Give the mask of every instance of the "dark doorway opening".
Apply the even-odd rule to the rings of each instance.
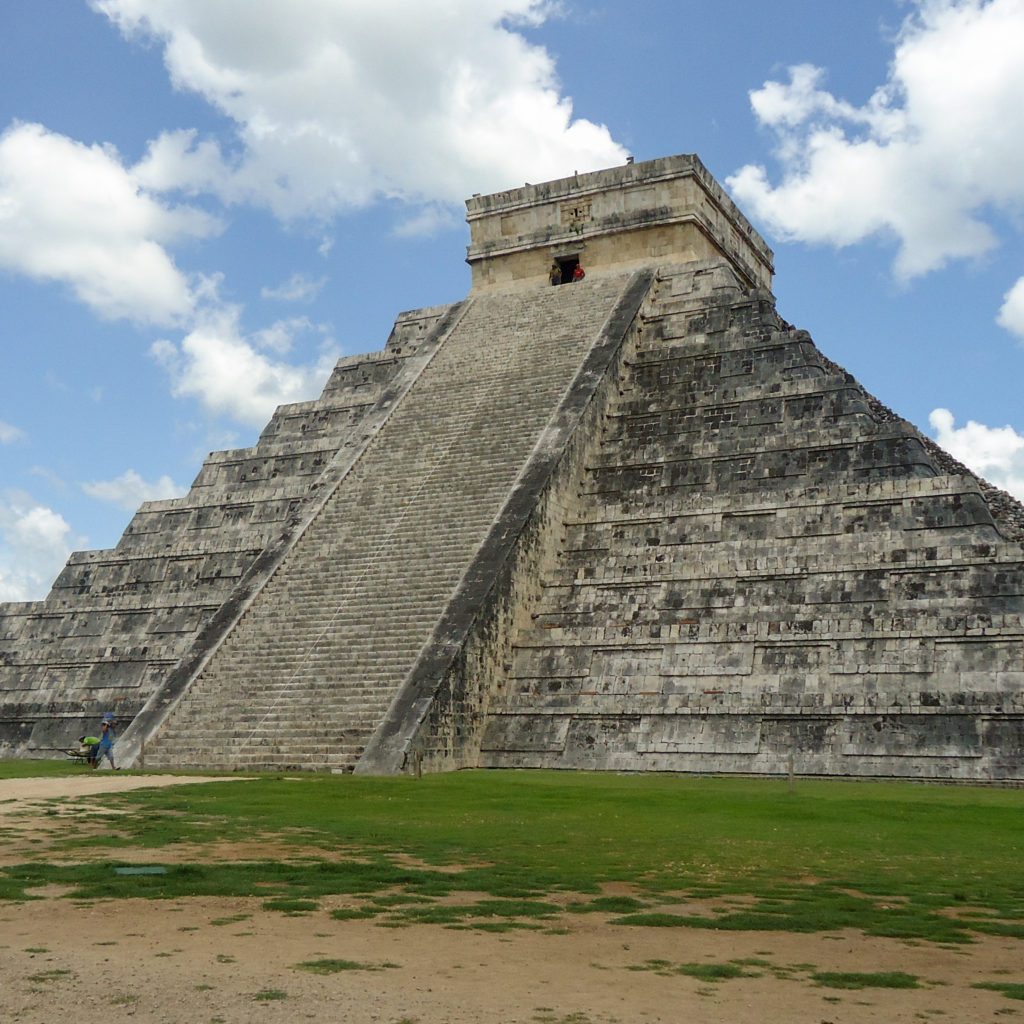
[[[578,256],[573,257],[557,258],[556,261],[561,271],[561,284],[572,283],[575,270],[579,265],[580,261]]]

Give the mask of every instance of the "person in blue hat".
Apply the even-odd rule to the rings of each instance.
[[[105,713],[101,722],[99,743],[95,748],[92,763],[94,769],[99,767],[104,757],[108,760],[112,769],[116,770],[113,752],[114,744],[116,740],[116,719],[112,712]]]

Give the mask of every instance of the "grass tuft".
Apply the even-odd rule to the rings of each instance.
[[[33,974],[28,976],[29,981],[37,984],[60,980],[72,975],[72,971],[65,969],[53,969]]]
[[[872,973],[816,972],[811,975],[811,980],[820,986],[843,989],[885,988],[896,989],[913,989],[921,987],[916,976],[900,972],[882,972]]]
[[[331,918],[337,920],[349,920],[368,919],[376,917],[381,911],[374,908],[335,908],[330,911]]]
[[[1016,1000],[1024,1000],[1024,984],[1018,983],[986,982],[972,984],[972,988],[988,990],[999,992],[1008,998]]]
[[[397,968],[398,964],[387,962],[379,964],[364,963],[345,959],[334,959],[327,958],[309,961],[303,961],[293,967],[316,974],[326,975],[348,971],[377,971],[390,968]]]
[[[577,902],[569,905],[567,909],[574,913],[592,913],[596,912],[626,914],[642,910],[648,905],[644,902],[632,897],[619,896],[615,897],[601,897],[585,902]]]
[[[301,915],[318,909],[319,905],[316,901],[301,899],[280,898],[266,901],[262,905],[263,909],[282,912],[292,915]]]
[[[287,998],[287,993],[282,990],[276,989],[264,989],[254,994],[253,999],[259,1002],[279,1001]]]
[[[758,973],[745,970],[744,965],[737,961],[725,963],[692,963],[674,964],[666,960],[655,959],[646,961],[642,964],[629,967],[630,971],[651,971],[663,976],[681,975],[688,976],[707,982],[717,982],[746,977],[759,977]]]

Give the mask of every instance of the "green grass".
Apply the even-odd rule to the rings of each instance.
[[[1024,984],[1016,983],[986,982],[973,984],[972,988],[996,991],[1011,999],[1020,1000],[1024,1000]]]
[[[104,805],[124,813],[99,836],[89,836],[62,819],[40,860],[0,870],[0,899],[26,899],[42,884],[66,885],[73,899],[256,895],[267,901],[318,901],[329,894],[351,896],[389,925],[433,920],[456,925],[538,919],[558,911],[553,898],[566,893],[572,911],[614,913],[622,926],[829,931],[850,927],[877,935],[959,944],[978,934],[1024,935],[1024,882],[1018,868],[1024,847],[1024,791],[803,780],[792,794],[785,781],[573,773],[480,771],[411,778],[264,775],[256,779],[138,791],[103,797]],[[117,876],[117,853],[126,847],[151,849],[183,843],[254,842],[267,837],[293,846],[295,855],[284,860],[222,861],[200,854],[160,875]],[[75,767],[38,762],[0,762],[0,776],[74,773]],[[713,916],[665,914],[675,904],[702,899],[720,900]],[[509,913],[457,898],[481,891]],[[636,896],[603,896],[602,885],[632,885]]]
[[[378,964],[366,963],[344,959],[319,959],[310,961],[304,961],[294,965],[294,968],[321,975],[331,974],[349,971],[377,971],[392,968],[398,968],[398,964],[387,962]]]
[[[558,907],[547,902],[522,900],[481,900],[470,904],[418,905],[396,908],[395,919],[418,923],[459,923],[484,918],[502,918],[506,919],[529,918],[548,920],[560,911]]]
[[[377,916],[383,911],[373,908],[337,908],[330,911],[330,916],[335,920],[350,920],[369,919]]]
[[[277,1001],[283,1000],[287,998],[287,993],[282,990],[276,989],[266,989],[255,993],[253,997],[254,1001],[262,1002]]]
[[[432,900],[428,897],[403,893],[396,893],[371,898],[372,909],[377,913],[377,907],[381,909],[413,904],[423,904],[432,902]]]
[[[27,976],[29,981],[36,984],[46,983],[66,978],[72,975],[72,971],[65,969],[53,969]]]
[[[646,905],[643,901],[630,897],[618,896],[620,897],[600,897],[584,902],[573,902],[566,909],[573,913],[591,913],[595,912],[625,914],[643,909]]]
[[[0,780],[8,779],[57,777],[81,774],[92,769],[67,759],[52,759],[48,760],[0,760]]]
[[[436,873],[398,867],[385,857],[379,856],[370,861],[330,861],[299,859],[289,862],[271,861],[168,864],[166,873],[157,875],[118,875],[116,868],[125,866],[119,861],[100,861],[63,865],[34,862],[0,870],[0,891],[31,893],[31,888],[51,884],[71,886],[70,898],[86,900],[135,897],[169,899],[193,896],[247,896],[278,897],[278,910],[316,909],[284,906],[282,901],[308,901],[325,894],[371,894],[383,887],[420,884],[430,887]]]
[[[633,914],[613,919],[614,923],[634,926],[747,931],[751,930],[805,932],[817,932],[853,928],[872,935],[905,938],[923,938],[937,942],[959,943],[969,941],[970,931],[966,926],[938,912],[949,903],[933,892],[920,894],[919,901],[880,909],[875,899],[838,891],[834,884],[819,883],[812,885],[777,887],[767,886],[750,907],[737,911],[723,911],[712,916],[689,915],[648,912]]]
[[[282,898],[265,901],[262,905],[263,910],[272,910],[281,912],[291,915],[302,915],[318,909],[319,905],[316,901],[290,898]]]
[[[885,988],[896,989],[912,989],[921,987],[916,976],[900,972],[857,973],[853,972],[816,972],[811,975],[811,980],[820,986],[843,989]]]
[[[739,978],[759,976],[757,972],[745,970],[745,965],[738,961],[723,963],[689,963],[675,964],[662,960],[649,960],[640,965],[630,966],[631,971],[651,971],[663,976],[682,975],[689,976],[705,982],[719,982]]]

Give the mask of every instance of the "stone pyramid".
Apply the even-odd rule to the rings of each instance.
[[[959,465],[877,401],[775,312],[770,250],[695,157],[683,155],[470,199],[472,291],[465,302],[402,314],[383,352],[340,362],[319,401],[280,407],[254,448],[211,455],[186,498],[144,504],[114,551],[75,553],[44,602],[0,605],[0,754],[47,755],[113,708],[130,725],[117,744],[124,765],[391,772],[482,766],[897,777],[1009,782],[1024,779],[1024,508]],[[547,274],[555,261],[567,279],[580,263],[586,278],[552,288]]]

